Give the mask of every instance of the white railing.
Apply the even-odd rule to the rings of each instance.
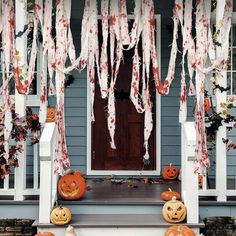
[[[203,182],[202,186],[199,190],[199,196],[212,196],[216,197],[217,201],[225,202],[229,196],[236,196],[236,185],[234,189],[228,189],[227,184],[227,162],[226,147],[222,140],[222,139],[218,138],[218,142],[216,142],[216,152],[215,163],[216,167],[215,176],[215,188],[210,187],[207,182],[207,176],[203,176]],[[219,131],[217,131],[217,135],[219,132],[220,134],[224,133],[224,137],[226,137],[226,128],[228,127],[232,128],[233,124],[231,123],[226,123],[228,124],[223,123],[223,124],[220,128],[219,126]]]
[[[196,133],[194,125],[194,122],[185,122],[181,128],[181,171],[182,175],[181,188],[181,192],[182,198],[187,209],[187,223],[199,223],[199,209],[198,186],[198,178],[196,174],[194,174],[194,157],[196,141]]]
[[[38,177],[39,169],[38,159],[39,157],[38,149],[38,144],[33,145],[33,151],[32,156],[33,160],[30,160],[30,158],[23,158],[19,164],[19,167],[14,170],[13,173],[5,177],[3,181],[3,186],[0,187],[0,196],[12,196],[14,200],[18,200],[20,201],[24,200],[26,196],[39,195],[39,175]],[[33,174],[31,173],[28,174],[26,171],[26,167],[27,165],[30,169],[32,165],[33,170]],[[18,182],[20,178],[21,182]],[[26,181],[28,182],[27,184],[26,186]],[[25,150],[26,154],[27,150]],[[27,147],[26,145],[23,146]]]
[[[207,175],[203,176],[202,183],[201,187],[198,186],[198,176],[194,172],[194,155],[196,143],[196,134],[194,122],[185,122],[182,126],[182,138],[181,161],[182,181],[181,185],[182,189],[182,198],[187,208],[187,223],[197,223],[199,215],[199,196],[215,196],[217,200],[222,202],[227,200],[227,196],[236,196],[236,185],[234,189],[227,189],[227,166],[226,151],[225,144],[221,141],[220,143],[216,143],[216,147],[221,153],[225,152],[221,159],[216,157],[216,164],[215,183],[215,188],[210,188],[207,182]],[[226,129],[226,124],[219,128]],[[221,182],[221,185],[217,184],[217,182]]]
[[[54,173],[53,168],[54,159],[55,155],[55,123],[46,123],[41,136],[40,141],[40,148],[39,152],[40,154],[40,187],[39,210],[39,223],[50,223],[50,213],[53,207],[57,197],[57,181],[58,175]]]

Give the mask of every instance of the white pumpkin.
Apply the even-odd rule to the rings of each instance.
[[[77,235],[73,226],[69,225],[66,229],[65,234],[65,236],[77,236]]]

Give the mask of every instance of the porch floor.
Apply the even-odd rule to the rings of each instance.
[[[161,179],[145,179],[139,178],[141,179],[86,179],[87,189],[86,194],[79,200],[79,204],[92,204],[96,205],[103,204],[114,204],[140,205],[162,205],[163,201],[160,197],[161,192],[169,189],[167,188],[180,192],[181,188],[181,181],[166,181]],[[77,204],[78,201],[70,201],[70,204]],[[61,203],[68,203],[68,201],[60,200]],[[146,184],[145,180],[148,180]]]
[[[95,178],[87,177],[86,180],[87,190],[84,196],[80,200],[76,201],[66,201],[59,198],[58,201],[59,203],[64,204],[77,205],[78,203],[81,205],[138,205],[163,205],[164,201],[160,197],[161,192],[165,191],[169,188],[180,193],[181,193],[181,182],[177,180],[169,181],[164,180],[161,178],[149,178],[147,183],[145,183],[145,178],[112,179],[104,178]],[[37,205],[39,201],[39,196],[26,196],[25,201],[14,201],[12,196],[0,195],[0,205],[9,204],[33,204]],[[203,206],[210,205],[215,206],[219,205],[232,206],[236,206],[236,197],[228,197],[226,202],[217,202],[215,197],[200,197],[199,204]],[[232,188],[236,185],[234,180],[229,180],[227,186]],[[211,187],[214,187],[214,182],[210,180],[212,182]]]
[[[59,198],[58,202],[62,204],[66,204],[75,205],[79,203],[81,205],[119,205],[163,205],[164,201],[160,197],[161,193],[169,188],[180,193],[181,193],[181,181],[176,180],[170,181],[164,180],[161,178],[149,178],[147,183],[145,183],[145,178],[114,179],[94,178],[87,178],[86,180],[87,190],[83,197],[77,201],[73,201],[63,200]],[[236,197],[228,197],[226,202],[218,202],[215,197],[199,197],[199,204],[204,206],[209,205],[215,206],[219,205],[232,206],[236,206]],[[235,186],[234,181],[230,181],[230,187]]]

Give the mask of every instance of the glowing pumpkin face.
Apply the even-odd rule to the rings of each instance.
[[[186,208],[183,203],[175,199],[177,198],[173,197],[172,200],[166,202],[163,207],[162,212],[162,214],[164,218],[167,222],[173,223],[177,223],[181,222],[185,219],[186,215]]]
[[[71,219],[71,214],[69,209],[65,207],[59,206],[61,207],[57,207],[52,210],[50,217],[51,223],[57,225],[64,225],[69,223]]]
[[[47,108],[47,115],[46,122],[55,122],[55,108]]]
[[[167,229],[165,232],[164,236],[196,236],[195,232],[193,230],[186,226],[182,225],[174,225],[176,226],[172,226],[168,228]]]
[[[165,201],[169,201],[174,197],[176,197],[176,199],[180,199],[180,194],[178,192],[174,191],[172,191],[169,187],[168,191],[165,191],[161,193],[161,198]]]
[[[178,172],[179,172],[177,168],[172,165],[172,164],[171,162],[169,166],[165,166],[163,169],[162,174],[163,178],[167,180],[172,180],[177,178],[178,176]]]
[[[64,175],[60,178],[58,182],[58,192],[61,198],[65,199],[66,200],[75,200],[79,199],[84,195],[86,188],[85,180],[84,179],[80,172],[75,172]]]

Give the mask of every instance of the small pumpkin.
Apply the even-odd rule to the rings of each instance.
[[[65,232],[65,236],[77,236],[77,235],[73,226],[70,225],[66,228]]]
[[[203,176],[199,174],[198,175],[198,185],[201,189],[202,186]]]
[[[205,112],[206,112],[210,110],[211,106],[210,98],[206,97],[208,98],[204,98],[204,108]]]
[[[162,214],[165,220],[170,223],[178,223],[184,221],[184,220],[186,217],[186,208],[184,204],[180,201],[176,200],[176,197],[173,197],[172,200],[166,202],[163,207],[162,210]]]
[[[55,208],[54,208],[51,213],[50,218],[52,224],[57,225],[64,225],[69,223],[71,219],[71,213],[69,209],[65,207],[59,206]]]
[[[53,233],[49,232],[45,232],[41,233],[40,232],[35,235],[36,236],[55,236]]]
[[[179,174],[178,168],[177,168],[170,163],[169,166],[167,166],[163,167],[162,175],[163,179],[170,180],[176,179],[178,176],[178,172]]]
[[[86,187],[85,180],[80,172],[72,172],[65,175],[60,178],[57,185],[58,191],[59,194],[62,199],[69,200],[77,200],[81,198],[84,194],[86,190]]]
[[[186,226],[182,225],[175,225],[170,227],[165,231],[165,232],[164,236],[196,236],[195,232],[190,228]]]
[[[55,113],[55,108],[52,107],[48,107],[47,109],[47,113],[46,122],[55,122],[55,115],[56,111]]]
[[[171,188],[170,187],[167,191],[163,191],[161,194],[161,198],[165,201],[169,201],[173,198],[171,197],[177,197],[175,198],[179,200],[180,198],[180,194],[178,192],[174,191],[173,192]]]

